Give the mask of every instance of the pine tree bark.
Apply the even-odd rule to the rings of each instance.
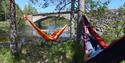
[[[71,0],[71,6],[70,19],[70,38],[74,39],[76,35],[75,32],[75,23],[74,16],[75,12],[74,14],[75,10],[74,11],[75,4],[75,0]]]
[[[85,8],[84,5],[85,7],[85,0],[78,0],[78,15],[77,28],[77,39],[76,39],[79,44],[81,40],[82,30],[83,30],[82,25],[81,18],[83,13],[81,12],[84,12]]]
[[[73,60],[74,58],[73,63],[83,63],[83,55],[81,58],[81,54],[78,53],[81,51],[77,51],[81,49],[80,44],[83,33],[82,34],[83,28],[81,19],[82,17],[82,12],[84,12],[84,6],[85,0],[78,0],[78,16],[77,25],[77,29],[76,33],[77,31],[76,35],[77,33],[76,40],[76,44],[75,42],[76,46],[75,45],[76,49],[79,49],[77,50],[76,51],[74,55],[74,57]],[[83,54],[84,54],[84,53],[83,52]]]
[[[17,35],[16,22],[16,13],[15,4],[15,0],[9,0],[10,2],[10,27],[11,31],[10,35],[10,39],[11,43],[10,41],[10,47],[11,51],[14,56],[17,56],[17,40],[16,42]]]

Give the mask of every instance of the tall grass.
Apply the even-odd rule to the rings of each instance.
[[[13,63],[13,58],[10,51],[8,47],[0,47],[0,63]]]

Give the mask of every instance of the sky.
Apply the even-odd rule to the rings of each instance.
[[[110,4],[108,5],[109,9],[116,9],[122,6],[125,2],[125,0],[111,0]],[[48,12],[54,12],[55,10],[54,11],[55,7],[55,6],[50,4],[50,6],[46,8],[42,8],[38,6],[40,5],[35,4],[35,5],[32,6],[35,7],[38,11],[39,12],[45,13]],[[16,2],[22,10],[23,10],[26,4],[28,4],[29,0],[15,0]],[[39,1],[38,4],[40,4]],[[40,1],[43,2],[42,0]]]

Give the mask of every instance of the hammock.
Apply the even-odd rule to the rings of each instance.
[[[88,49],[86,48],[87,45],[85,44],[88,43],[88,41],[90,41],[91,45],[94,48],[94,50],[97,50],[99,47],[100,49],[104,49],[107,48],[107,46],[104,41],[101,39],[101,37],[94,31],[94,29],[90,23],[85,16],[82,16],[82,26],[83,26],[83,29],[84,30],[83,33],[84,33],[83,39],[84,38],[84,50],[87,51]],[[87,31],[89,32],[87,33]],[[87,40],[89,40],[87,41]],[[85,52],[86,53],[86,52]]]
[[[62,28],[58,30],[57,30],[53,33],[50,35],[48,35],[39,28],[31,21],[25,16],[24,19],[28,21],[38,33],[45,41],[54,41],[58,39],[59,37],[64,31],[67,26],[66,24],[63,28]]]
[[[85,60],[89,63],[118,63],[122,60],[125,59],[125,49],[124,51],[125,47],[125,36],[122,38],[116,41],[115,43],[108,46],[107,46],[101,38],[94,30],[94,29],[86,17],[87,16],[82,15],[81,18],[83,30],[84,47],[84,49],[83,49],[85,54],[89,54],[90,58],[87,60]]]

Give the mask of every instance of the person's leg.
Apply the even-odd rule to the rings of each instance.
[[[120,39],[116,41],[115,42],[115,43],[111,45],[107,48],[101,52],[96,56],[88,61],[90,62],[88,63],[92,62],[99,63],[113,63],[111,62],[116,63],[117,63],[124,59],[125,59],[125,36]]]

